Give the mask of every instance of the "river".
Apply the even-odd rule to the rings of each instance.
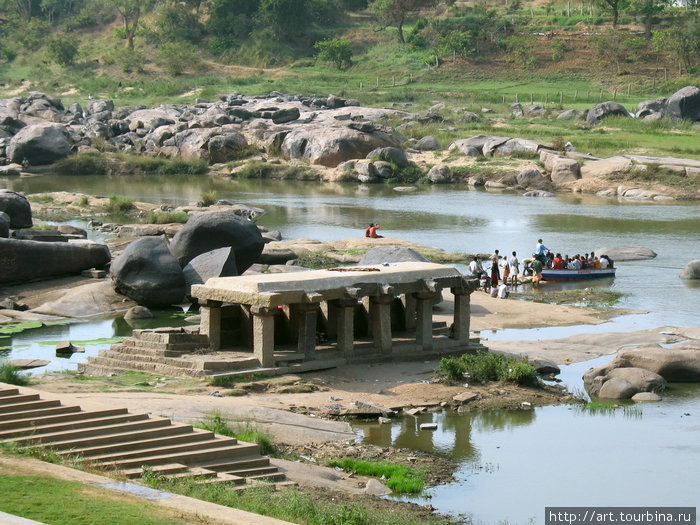
[[[697,326],[700,309],[700,285],[677,278],[686,262],[700,257],[700,205],[693,203],[622,202],[589,195],[565,194],[550,198],[528,198],[512,193],[496,193],[451,186],[424,186],[407,194],[382,185],[325,184],[252,180],[233,181],[203,177],[38,177],[2,180],[8,188],[32,193],[65,190],[101,195],[118,194],[149,202],[180,204],[196,201],[203,192],[216,191],[218,197],[266,209],[258,224],[282,231],[285,238],[338,239],[362,235],[368,222],[379,222],[384,236],[400,238],[456,252],[483,253],[517,251],[521,259],[531,254],[539,236],[550,249],[570,254],[589,252],[604,246],[646,246],[659,255],[650,261],[619,262],[614,282],[596,283],[624,293],[619,306],[638,311],[598,326],[574,326],[481,333],[491,339],[532,340],[604,331],[624,331],[666,326]],[[700,388],[696,385],[675,385],[662,402],[594,414],[567,407],[547,407],[515,412],[498,411],[467,415],[436,413],[398,420],[391,425],[359,425],[362,440],[379,444],[438,451],[455,455],[461,462],[454,482],[435,488],[414,501],[431,504],[440,511],[469,516],[479,523],[543,523],[544,506],[585,505],[698,505],[700,488],[696,472],[700,471]],[[89,354],[100,346],[87,341],[128,333],[122,322],[106,320],[88,324],[45,328],[15,336],[9,355],[26,358],[54,340],[85,337]],[[562,368],[562,378],[570,389],[581,390],[581,375],[587,368],[605,362],[611,356]],[[427,421],[438,422],[437,432],[419,432],[418,424]],[[80,355],[59,365],[69,368]]]

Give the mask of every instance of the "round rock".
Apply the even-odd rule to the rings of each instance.
[[[22,195],[10,190],[4,189],[0,191],[0,212],[4,212],[9,217],[9,228],[15,229],[26,228],[31,228],[33,225],[31,207],[29,201]]]
[[[124,315],[124,319],[150,319],[154,317],[153,313],[147,308],[143,306],[134,306],[128,310]]]
[[[694,280],[695,279],[700,279],[700,258],[695,260],[691,261],[684,267],[679,276],[682,279]]]

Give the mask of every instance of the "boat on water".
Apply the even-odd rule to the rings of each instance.
[[[591,268],[576,270],[562,269],[542,269],[542,279],[546,281],[564,281],[585,280],[598,278],[613,277],[615,276],[616,268],[595,269]]]

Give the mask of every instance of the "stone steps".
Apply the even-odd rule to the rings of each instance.
[[[58,400],[41,401],[40,394],[23,394],[18,390],[0,385],[0,407],[13,409],[0,416],[0,441],[16,443],[20,447],[42,446],[63,456],[76,455],[97,466],[118,471],[128,479],[141,478],[145,466],[156,474],[178,478],[193,478],[199,483],[225,482],[243,487],[263,481],[288,484],[283,474],[270,464],[269,458],[260,455],[258,445],[240,442],[233,438],[225,437],[187,425],[172,423],[169,419],[152,417],[147,414],[131,414],[124,408],[109,409],[86,412],[77,407],[63,407]]]

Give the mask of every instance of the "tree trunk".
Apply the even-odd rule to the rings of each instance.
[[[401,44],[405,44],[405,41],[403,32],[402,28],[404,23],[404,16],[401,16],[397,25],[398,33],[399,40]]]
[[[619,16],[619,11],[617,7],[614,7],[613,10],[613,20],[612,25],[614,29],[617,25]]]
[[[645,21],[644,28],[645,38],[650,41],[652,34],[652,18],[653,18],[651,14],[650,14],[645,17]]]

